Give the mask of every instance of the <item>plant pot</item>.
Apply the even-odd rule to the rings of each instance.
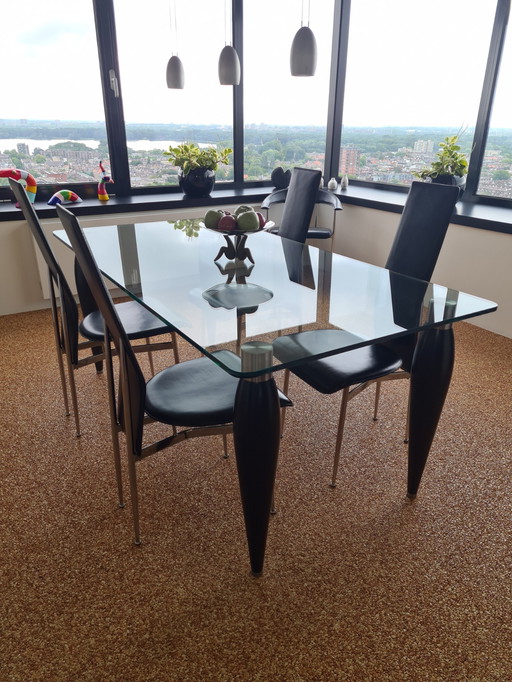
[[[178,179],[179,185],[186,197],[193,198],[197,198],[209,196],[215,184],[215,173],[211,170],[203,168],[196,168],[185,174],[181,168],[178,172]]]
[[[465,188],[466,182],[466,176],[457,176],[445,174],[443,175],[439,175],[435,178],[430,179],[432,182],[437,184],[456,185],[459,189],[459,198],[460,198]]]

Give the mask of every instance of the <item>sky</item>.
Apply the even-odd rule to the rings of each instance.
[[[352,0],[352,10],[344,116],[345,125],[375,126],[474,125],[494,14],[494,0],[431,0],[427,3],[413,0]],[[225,27],[230,23],[222,0],[143,0],[144,13],[140,13],[141,3],[115,0],[121,79],[126,121],[145,123],[230,123],[232,114],[232,86],[220,86],[217,73],[218,55],[230,37]],[[4,68],[1,112],[2,118],[22,118],[102,120],[103,112],[96,43],[91,4],[86,0],[71,3],[63,0],[23,0],[23,22],[14,3],[2,3],[2,25],[10,28],[2,34],[3,55],[15,55],[16,73]],[[313,78],[292,78],[289,72],[289,56],[292,39],[302,22],[302,0],[246,0],[244,7],[245,20],[244,109],[246,123],[266,123],[300,125],[325,125],[326,117],[334,0],[311,0],[308,23],[315,34],[318,48],[317,72]],[[165,80],[166,64],[171,55],[178,53],[185,70],[185,90],[168,90]],[[508,90],[502,87],[494,108],[493,125],[512,128]],[[506,66],[500,78],[512,81],[512,51],[507,45]],[[306,0],[304,22],[308,22],[308,4]],[[19,87],[20,74],[25,87]]]

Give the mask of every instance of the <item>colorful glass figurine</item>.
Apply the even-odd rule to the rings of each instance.
[[[113,181],[109,175],[107,175],[102,161],[100,161],[99,166],[102,173],[102,177],[98,185],[98,199],[101,201],[109,201],[109,196],[106,189],[106,183],[113,183]]]

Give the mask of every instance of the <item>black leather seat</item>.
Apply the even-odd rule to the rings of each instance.
[[[333,235],[337,212],[342,208],[341,203],[336,195],[320,187],[321,177],[321,172],[305,168],[294,168],[292,173],[289,187],[275,191],[265,198],[261,206],[268,220],[272,207],[284,203],[282,216],[278,226],[273,227],[269,231],[289,239],[303,243],[308,239],[330,239]],[[316,224],[311,226],[311,221],[316,204],[324,204],[332,208],[333,214],[331,227],[322,227]]]
[[[77,436],[80,436],[80,424],[74,371],[84,366],[96,364],[97,371],[101,370],[103,358],[104,323],[103,318],[95,303],[87,284],[75,259],[75,279],[83,317],[80,321],[79,310],[69,284],[66,279],[40,224],[38,217],[22,185],[14,179],[8,180],[35,240],[48,268],[49,288],[55,339],[66,414],[70,414],[66,380],[63,361],[64,356],[67,364],[69,387],[73,409]],[[153,350],[172,349],[175,363],[179,361],[176,335],[154,315],[136,301],[128,301],[116,304],[116,309],[129,338],[134,340],[145,339],[147,343],[136,346],[138,352],[148,352],[152,371],[153,363],[151,354]],[[171,340],[162,342],[150,342],[150,338],[171,333]],[[81,351],[92,350],[92,355],[83,356]],[[87,340],[79,341],[79,332]],[[60,315],[57,299],[60,298]]]
[[[374,380],[386,373],[394,372],[401,367],[401,359],[391,350],[380,344],[376,344],[367,347],[325,358],[304,363],[292,370],[294,374],[323,394],[331,394],[336,392],[346,385],[352,385]],[[275,354],[278,359],[297,357],[298,354],[314,354],[325,351],[326,346],[338,347],[343,344],[343,338],[350,336],[341,330],[313,330],[284,336],[274,343],[274,348],[278,348]]]
[[[409,335],[389,344],[376,344],[318,360],[305,362],[290,371],[320,393],[331,394],[342,390],[342,399],[331,484],[335,487],[347,406],[349,400],[371,384],[387,378],[408,378],[416,341],[416,335]],[[458,187],[418,182],[413,182],[410,189],[397,231],[386,264],[390,271],[390,282],[393,287],[393,271],[428,281],[432,276],[458,196]],[[282,363],[297,355],[296,346],[313,351],[317,348],[325,350],[332,335],[347,333],[339,330],[317,330],[301,332],[277,338],[273,343],[274,354]],[[288,392],[289,371],[285,371],[284,391]],[[420,286],[419,295],[423,294]],[[402,365],[407,371],[401,370]]]
[[[235,395],[240,381],[223,370],[209,358],[203,357],[176,364],[163,370],[146,382],[124,328],[76,217],[61,204],[56,209],[67,233],[82,271],[106,324],[107,339],[105,345],[114,454],[118,483],[120,506],[124,505],[118,434],[125,432],[133,519],[136,545],[140,543],[139,511],[135,465],[142,459],[184,440],[199,436],[218,435],[226,436],[232,429]],[[172,434],[151,443],[143,442],[144,426],[149,421],[157,421],[172,426]],[[112,342],[119,353],[120,372],[120,389],[116,397],[110,350]],[[215,355],[220,359],[229,356],[229,366],[236,367],[241,360],[231,351],[218,351]],[[279,391],[280,406],[285,408],[292,403]]]

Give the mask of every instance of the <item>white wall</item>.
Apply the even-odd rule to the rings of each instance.
[[[497,312],[475,319],[474,323],[487,329],[512,338],[512,276],[512,235],[451,224],[432,280],[438,283],[496,301],[499,307]],[[0,222],[0,314],[9,314],[47,307],[48,303],[43,296],[34,246],[28,227],[24,221]],[[384,264],[400,218],[399,214],[390,213],[346,204],[339,215],[334,244],[334,251],[380,265]],[[123,214],[80,219],[83,226],[115,223],[170,219],[173,213],[149,212],[142,214]],[[60,227],[60,223],[56,221],[43,221],[47,231]],[[191,209],[186,212],[188,217],[200,217],[205,209]]]

